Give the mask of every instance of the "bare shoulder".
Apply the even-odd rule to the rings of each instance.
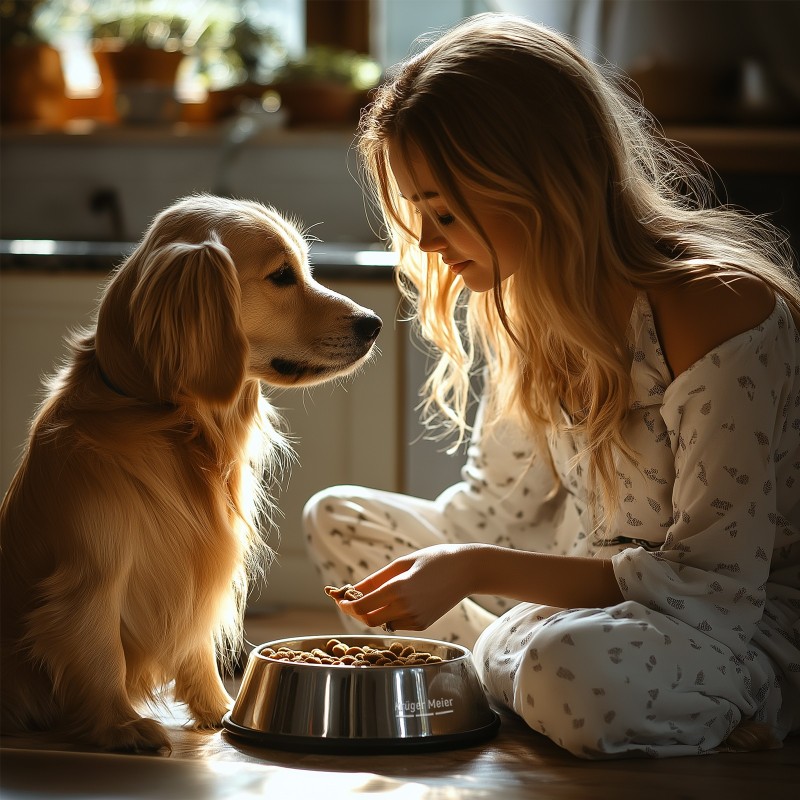
[[[758,277],[743,272],[734,275],[716,276],[674,286],[662,287],[649,291],[648,295],[665,359],[674,378],[709,352],[726,341],[761,324],[774,311],[775,297],[773,290]]]

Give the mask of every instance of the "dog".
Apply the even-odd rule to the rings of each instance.
[[[44,399],[33,420],[26,449],[0,510],[0,576],[2,580],[1,724],[4,735],[46,731],[110,751],[156,751],[171,746],[165,727],[138,712],[174,680],[174,699],[185,703],[197,729],[218,727],[232,703],[219,674],[218,658],[240,645],[248,579],[268,566],[271,553],[260,526],[275,520],[270,484],[292,453],[278,413],[262,392],[262,386],[303,387],[350,374],[369,359],[383,322],[373,312],[315,282],[310,271],[307,242],[296,222],[260,203],[199,194],[179,200],[156,216],[132,254],[115,271],[102,294],[93,326],[70,337],[66,364],[47,384]]]

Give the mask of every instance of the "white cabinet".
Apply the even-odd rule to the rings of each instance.
[[[356,483],[389,490],[402,489],[405,436],[402,405],[402,340],[395,322],[398,302],[397,292],[391,281],[362,281],[328,280],[318,271],[318,280],[373,310],[385,321],[378,343],[380,354],[352,378],[306,390],[273,392],[270,399],[281,410],[296,444],[298,462],[284,480],[277,502],[281,512],[280,541],[273,535],[270,542],[279,554],[264,586],[255,587],[250,607],[261,608],[282,605],[314,606],[330,603],[322,591],[316,574],[306,557],[299,520],[304,502],[317,490],[337,483]],[[43,375],[51,374],[65,354],[64,337],[69,329],[90,324],[106,276],[94,273],[7,272],[0,273],[1,335],[0,448],[2,452],[2,493],[7,490],[26,436],[28,423],[41,396]]]
[[[65,338],[70,330],[91,324],[105,276],[95,274],[69,274],[40,272],[25,274],[3,272],[0,276],[0,372],[2,376],[0,391],[0,436],[2,493],[6,491],[16,468],[27,434],[28,424],[42,398],[44,378],[54,372],[66,353]]]

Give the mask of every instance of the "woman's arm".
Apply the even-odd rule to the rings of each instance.
[[[397,559],[354,586],[365,595],[360,600],[340,602],[340,609],[373,627],[389,622],[395,629],[424,630],[468,595],[493,594],[515,600],[559,607],[605,607],[621,602],[623,598],[615,577],[610,560],[543,554],[483,544],[439,545],[423,549]]]
[[[473,563],[475,588],[470,594],[493,594],[524,602],[529,602],[565,608],[604,607],[616,604],[623,600],[610,559],[570,556],[513,550],[490,545],[470,546],[469,557]]]

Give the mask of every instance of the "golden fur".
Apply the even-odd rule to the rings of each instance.
[[[47,387],[47,395],[33,421],[28,446],[1,508],[2,648],[2,732],[50,731],[112,750],[147,750],[170,746],[166,731],[157,721],[141,717],[137,707],[174,679],[175,698],[185,701],[197,727],[218,726],[231,701],[219,677],[217,658],[239,645],[248,574],[267,565],[270,553],[258,529],[270,507],[263,480],[289,451],[273,411],[261,393],[260,381],[279,386],[308,386],[352,371],[368,357],[382,322],[374,314],[312,280],[305,239],[292,223],[262,204],[198,195],[182,199],[158,215],[137,248],[113,275],[101,299],[94,328],[71,338],[69,360]]]

